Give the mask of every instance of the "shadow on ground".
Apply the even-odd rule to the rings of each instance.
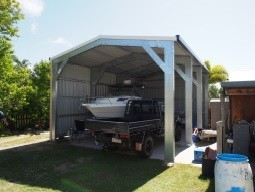
[[[0,151],[0,172],[1,178],[8,182],[42,188],[46,190],[47,189],[65,191],[133,191],[141,186],[167,169],[166,167],[162,166],[162,161],[156,160],[144,159],[134,156],[112,153],[80,147],[68,145],[68,143],[59,143],[43,142],[45,143],[36,144]]]
[[[51,190],[65,191],[134,191],[141,187],[159,175],[159,178],[171,175],[173,177],[163,180],[159,179],[155,182],[165,182],[154,185],[159,188],[166,185],[171,181],[175,182],[177,175],[182,178],[188,175],[185,175],[186,167],[184,173],[179,173],[178,166],[173,169],[169,169],[165,167],[162,159],[145,159],[141,158],[135,153],[113,153],[92,149],[95,145],[92,139],[86,144],[90,144],[85,147],[81,141],[76,144],[82,144],[82,146],[69,145],[68,141],[60,139],[59,143],[45,142],[3,150],[0,151],[0,191],[12,191],[10,186],[15,185],[19,185],[18,191],[53,191]],[[201,181],[208,183],[208,179],[200,175],[200,170],[197,169],[194,177]],[[210,183],[207,190],[209,192],[214,190],[214,180],[210,178]],[[155,144],[160,146],[164,145],[164,141],[160,137]],[[175,169],[178,174],[169,174],[168,170],[172,171]]]

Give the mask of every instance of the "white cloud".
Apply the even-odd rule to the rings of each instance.
[[[32,24],[30,29],[33,34],[35,34],[37,32],[38,28],[37,24],[36,23],[32,23]]]
[[[21,5],[22,10],[27,14],[33,17],[37,17],[41,15],[44,9],[44,0],[19,0],[19,1]]]
[[[255,80],[254,73],[255,75],[255,70],[242,70],[238,71],[230,71],[229,74],[229,80],[232,81],[246,81]]]
[[[71,43],[70,43],[62,37],[59,37],[53,41],[55,44],[64,45],[71,46]]]

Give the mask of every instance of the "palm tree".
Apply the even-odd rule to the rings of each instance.
[[[214,84],[210,84],[212,85],[209,85],[209,94],[210,98],[219,98],[220,97],[219,92],[220,90],[218,86]]]
[[[228,73],[225,68],[221,65],[216,65],[214,66],[212,65],[210,60],[207,60],[204,62],[205,66],[209,72],[209,98],[218,97],[219,97],[219,89],[216,84],[223,81],[227,81],[228,79]]]
[[[12,58],[15,64],[17,70],[18,69],[27,68],[30,63],[29,60],[25,59],[24,58],[21,62],[16,55],[12,55]]]

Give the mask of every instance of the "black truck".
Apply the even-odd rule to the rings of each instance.
[[[151,156],[154,147],[153,136],[160,135],[164,134],[164,111],[162,102],[151,100],[131,100],[127,102],[125,110],[125,114],[123,118],[93,118],[85,120],[85,129],[89,131],[95,138],[96,144],[102,144],[104,148],[109,151],[114,151],[124,146],[135,150],[139,152],[143,157],[147,157]],[[180,141],[181,137],[181,119],[178,117],[175,122],[175,141]]]

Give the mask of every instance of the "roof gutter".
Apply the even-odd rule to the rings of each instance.
[[[228,81],[224,82],[221,82],[221,87],[226,88],[255,88],[255,81]]]
[[[191,57],[193,57],[203,66],[205,70],[209,73],[209,72],[204,66],[204,62],[201,61],[189,47],[180,36],[181,35],[176,35],[177,42],[191,55],[193,56]]]

